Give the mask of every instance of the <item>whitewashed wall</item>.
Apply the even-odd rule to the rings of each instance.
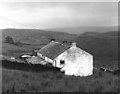
[[[42,54],[38,53],[37,52],[37,56],[41,57],[42,59]]]
[[[44,60],[48,62],[53,64],[53,60],[47,57],[45,57]]]
[[[84,51],[77,47],[72,47],[70,48],[64,52],[56,58],[55,57],[56,63],[56,67],[62,68],[61,69],[62,72],[64,70],[66,75],[70,75],[81,76],[85,76],[92,75],[93,73],[93,56],[90,54]],[[61,65],[60,62],[60,60],[65,60],[65,65]],[[55,63],[54,61],[54,65],[55,67]]]
[[[42,55],[41,53],[37,53],[37,57],[38,56],[45,60],[45,61],[53,64],[53,60],[47,57]]]

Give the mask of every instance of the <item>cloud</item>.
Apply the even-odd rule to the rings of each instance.
[[[83,2],[44,2],[15,2],[11,3],[2,3],[0,6],[0,16],[1,16],[10,20],[27,25],[31,27],[42,28],[49,28],[64,27],[68,27],[87,26],[91,26],[89,25],[96,26],[108,26],[117,25],[118,15],[118,8],[117,3],[109,3],[111,2],[106,3],[88,2],[83,3]],[[0,20],[2,19],[2,22],[4,22],[4,26],[5,26],[5,22],[7,27],[9,23],[11,27],[12,24],[14,23],[3,20],[1,17]],[[16,24],[17,27],[21,27],[20,24]],[[1,26],[3,24],[1,23],[0,23]],[[15,22],[14,25],[15,27]],[[25,27],[24,25],[23,27]]]

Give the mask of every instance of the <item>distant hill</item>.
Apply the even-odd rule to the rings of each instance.
[[[62,32],[56,32],[40,30],[28,29],[3,29],[2,32],[2,38],[4,42],[5,37],[9,35],[10,36],[14,38],[12,39],[19,40],[24,43],[35,44],[45,44],[49,42],[50,40],[50,39],[54,38],[59,41],[68,40],[76,41],[78,46],[84,50],[89,52],[89,53],[93,54],[95,59],[99,60],[106,59],[117,59],[118,53],[118,37],[119,39],[118,33],[117,31],[111,32],[100,33],[96,32],[86,32],[82,34],[79,35],[79,36],[72,34],[70,34]]]
[[[101,32],[103,33],[99,32],[86,32],[79,35],[82,36],[93,36],[96,37],[94,36],[99,37],[107,37],[108,39],[108,37],[112,38],[115,37],[119,37],[118,31],[113,31],[109,32],[103,32],[105,33]]]
[[[31,52],[33,48],[34,49],[39,49],[42,47],[50,41],[50,39],[54,38],[58,41],[62,41],[65,40],[69,41],[73,41],[77,42],[77,46],[86,51],[92,54],[94,58],[94,64],[96,64],[96,61],[101,63],[102,61],[102,64],[110,65],[114,65],[114,63],[116,67],[117,66],[118,58],[118,42],[119,36],[117,31],[106,32],[102,33],[95,31],[97,32],[87,32],[80,34],[76,35],[74,34],[70,34],[62,32],[55,32],[42,30],[28,29],[3,29],[2,32],[2,41],[4,42],[6,36],[9,36],[13,37],[14,40],[19,40],[23,43],[27,43],[31,45],[23,45],[22,47],[18,47],[18,46],[6,43],[2,43],[2,53],[4,53],[6,55],[14,56],[18,56],[27,52]],[[114,67],[112,66],[111,66],[112,68]]]
[[[72,34],[70,34],[62,32],[55,32],[42,30],[30,29],[3,29],[2,32],[2,40],[4,41],[6,36],[10,35],[9,36],[13,37],[13,39],[17,41],[18,40],[24,43],[33,44],[40,44],[44,43],[44,44],[48,43],[51,39],[55,39],[59,41],[68,40],[69,40],[76,37],[76,35]]]
[[[108,60],[118,60],[118,41],[119,35],[118,37],[118,33],[117,31],[115,32],[110,32],[102,33],[90,32],[92,33],[88,32],[84,33],[72,40],[75,41],[76,41],[78,46],[82,49],[89,52],[89,53],[93,54],[95,60],[102,60],[100,61],[105,60],[103,61]]]
[[[85,26],[81,27],[71,27],[61,28],[57,28],[49,29],[53,31],[65,32],[73,34],[81,34],[87,32],[104,32],[117,31],[118,27],[117,26],[113,26],[109,27],[110,26],[106,27],[102,27],[90,26]]]

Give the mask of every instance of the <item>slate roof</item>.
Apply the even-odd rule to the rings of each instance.
[[[53,41],[51,42],[39,50],[38,53],[40,53],[45,56],[53,60],[55,58],[59,55],[70,47],[70,46],[62,44],[58,42]]]

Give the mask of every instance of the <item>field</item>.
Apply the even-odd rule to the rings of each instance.
[[[4,29],[0,31],[1,33],[2,31],[2,53],[3,55],[12,56],[19,57],[21,55],[29,53],[31,54],[33,50],[38,49],[39,49],[51,41],[51,39],[55,39],[57,41],[61,41],[61,42],[65,40],[70,40],[76,37],[76,35],[72,34],[65,33],[61,32],[56,32],[48,31],[40,30],[24,29]],[[12,37],[15,42],[18,41],[22,43],[22,45],[21,46],[8,43],[5,42],[5,40],[7,36],[8,36]]]
[[[99,66],[97,67],[103,66],[107,67],[111,69],[118,69],[118,41],[117,41],[119,37],[116,32],[111,32],[105,33],[99,34],[101,33],[93,33],[95,32],[82,34],[80,36],[76,35],[69,34],[57,32],[48,32],[44,31],[26,30],[23,29],[21,30],[8,29],[3,31],[2,36],[3,41],[2,42],[2,54],[9,57],[14,56],[17,58],[21,55],[26,54],[32,54],[33,49],[39,49],[49,42],[51,40],[50,39],[54,38],[58,41],[65,41],[63,40],[71,41],[75,41],[77,42],[77,46],[86,51],[94,55],[94,66]],[[118,87],[118,76],[110,73],[102,72],[96,70],[94,71],[94,75],[87,77],[82,77],[66,76],[62,73],[61,72],[47,71],[42,71],[36,72],[30,69],[22,70],[22,69],[3,67],[2,70],[2,88],[3,92],[54,92],[116,92],[120,91]],[[10,35],[16,42],[18,40],[23,43],[27,43],[20,46],[4,42],[6,36]],[[28,44],[30,45],[25,45]]]
[[[2,81],[2,88],[3,92],[117,92],[119,91],[118,84],[118,77],[117,75],[113,75],[108,73],[101,73],[97,71],[96,70],[93,76],[86,77],[82,77],[66,76],[63,73],[50,71],[33,72],[29,70],[27,71],[18,70],[10,69],[3,68],[2,71],[2,78],[5,78]]]

